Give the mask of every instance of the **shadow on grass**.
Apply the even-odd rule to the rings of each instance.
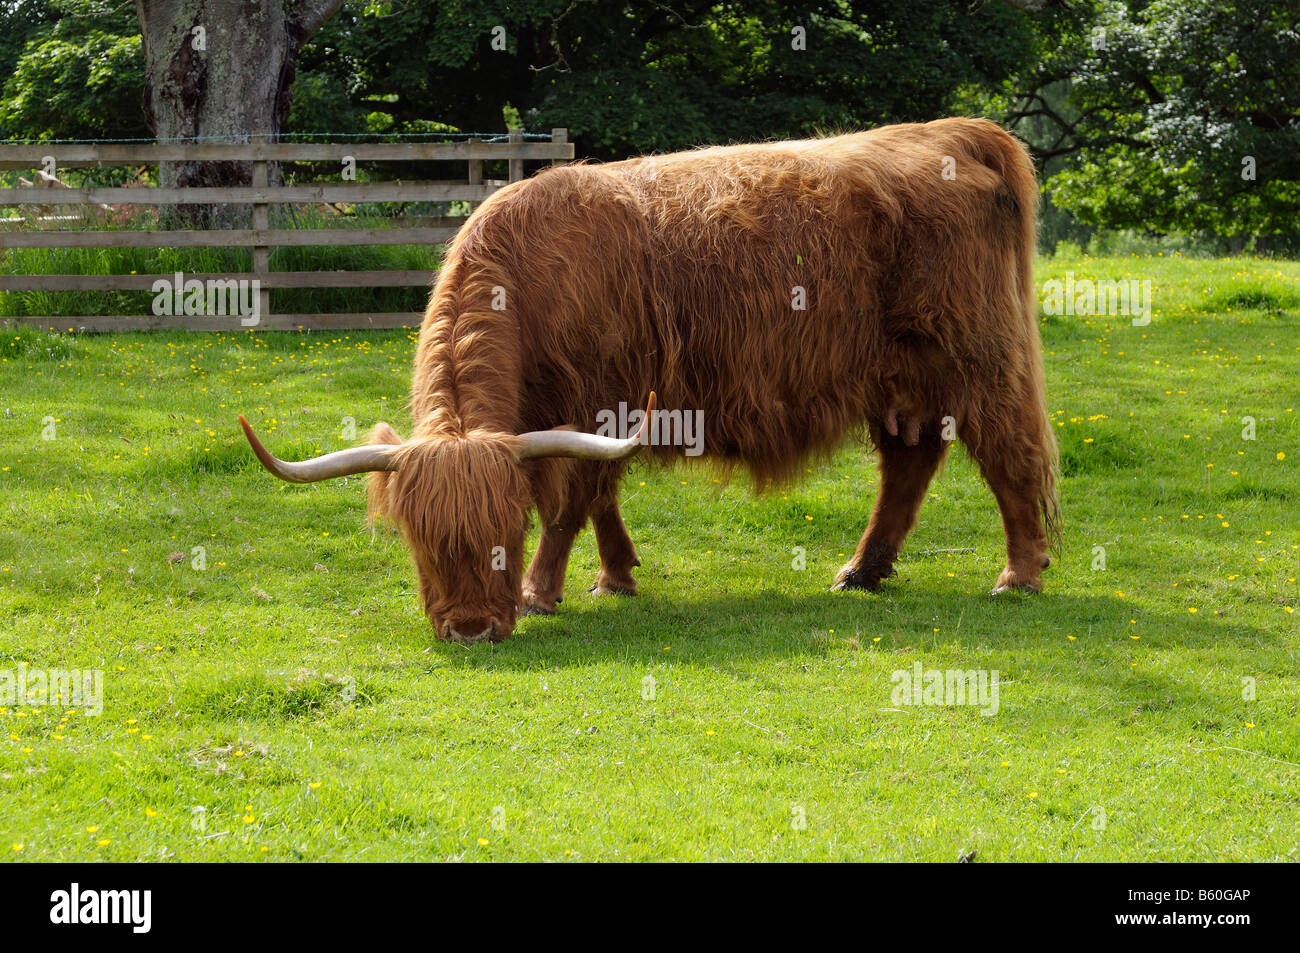
[[[1270,645],[1280,640],[1277,634],[1219,616],[1186,617],[1135,609],[1132,603],[1110,596],[940,594],[914,589],[887,588],[879,593],[839,593],[715,595],[684,603],[644,594],[633,598],[581,597],[561,605],[556,616],[523,618],[511,639],[498,645],[465,647],[436,642],[433,650],[454,666],[527,670],[618,661],[659,662],[669,659],[715,665],[757,658],[826,656],[835,644],[930,659],[944,667],[970,665],[998,654],[1040,652],[1054,644],[1076,662],[1084,652],[1111,665],[1118,653],[1208,649]]]

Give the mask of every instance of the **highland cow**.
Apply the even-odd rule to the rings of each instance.
[[[656,391],[664,407],[703,412],[705,457],[747,468],[758,485],[790,481],[809,457],[833,452],[850,433],[865,433],[880,454],[881,483],[868,528],[832,587],[875,590],[888,576],[953,436],[961,440],[996,497],[1006,531],[1007,562],[993,590],[1037,590],[1060,526],[1055,493],[1056,446],[1047,415],[1032,271],[1037,193],[1033,165],[1019,142],[988,120],[950,119],[810,140],[721,147],[600,165],[578,164],[549,170],[498,191],[471,215],[448,250],[420,331],[411,397],[414,432],[407,441],[381,422],[365,445],[297,464],[277,460],[243,427],[262,464],[282,479],[303,482],[371,470],[370,509],[395,521],[411,547],[425,610],[439,637],[468,642],[508,637],[520,611],[555,612],[575,535],[591,520],[601,561],[594,592],[634,594],[638,555],[619,512],[618,488],[629,457],[643,448],[644,432],[625,439],[593,433],[598,415]],[[538,547],[525,573],[522,549],[533,506],[542,523]],[[647,452],[664,461],[682,455],[682,447],[655,445]]]

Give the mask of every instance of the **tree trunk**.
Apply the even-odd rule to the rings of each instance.
[[[288,111],[297,53],[303,43],[341,6],[342,0],[302,0],[296,3],[279,0],[135,0],[146,64],[145,114],[158,139],[202,138],[220,142],[275,141]],[[161,187],[212,187],[249,185],[253,169],[249,162],[178,162],[160,164]],[[249,206],[192,206],[177,206],[176,215],[191,227],[247,227],[252,215]]]

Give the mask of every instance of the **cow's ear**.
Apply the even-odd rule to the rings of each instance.
[[[380,420],[371,430],[365,442],[366,444],[397,445],[404,443],[403,439],[393,427],[386,422]]]

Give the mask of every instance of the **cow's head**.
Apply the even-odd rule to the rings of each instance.
[[[520,607],[523,570],[523,545],[534,495],[527,462],[549,456],[612,461],[631,457],[644,445],[656,398],[651,393],[649,407],[638,432],[624,440],[566,429],[531,432],[517,435],[477,430],[454,435],[418,436],[403,442],[387,423],[377,425],[368,444],[301,462],[282,462],[267,451],[241,414],[239,421],[256,456],[268,471],[287,482],[305,483],[369,471],[371,514],[388,516],[399,527],[410,546],[420,582],[422,602],[439,638],[464,642],[501,641],[511,634]]]

